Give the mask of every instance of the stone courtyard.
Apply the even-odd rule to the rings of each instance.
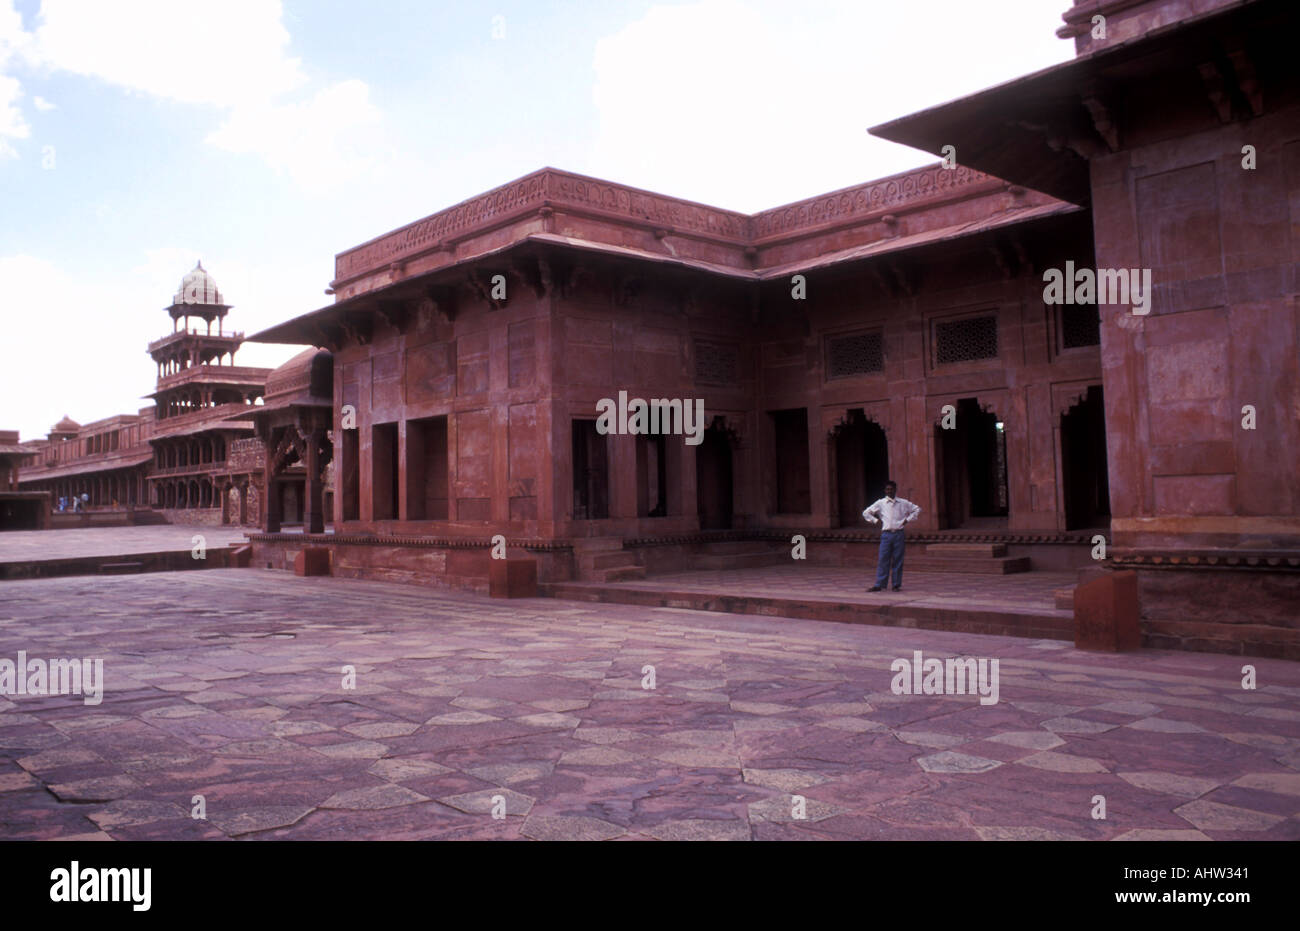
[[[410,585],[289,575],[262,569],[216,569],[199,572],[63,578],[0,583],[0,656],[103,658],[103,704],[87,705],[80,696],[10,696],[0,701],[0,836],[9,839],[1300,839],[1300,665],[1278,660],[1150,650],[1124,654],[1081,653],[1065,642],[550,599],[504,601]],[[1000,660],[1000,701],[982,706],[977,696],[894,695],[890,663],[920,650],[927,658],[963,655]],[[1257,669],[1258,689],[1241,688],[1244,663]],[[355,667],[355,688],[344,688],[344,666]],[[1105,797],[1106,819],[1093,818],[1098,795]],[[643,688],[647,665],[654,666],[655,689]],[[190,817],[199,795],[207,818]]]

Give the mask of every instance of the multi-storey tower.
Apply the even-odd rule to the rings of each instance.
[[[228,450],[232,441],[252,436],[253,422],[227,418],[260,401],[270,369],[234,365],[235,354],[244,340],[244,333],[224,334],[224,320],[230,309],[213,279],[200,262],[184,278],[167,311],[173,321],[173,332],[149,345],[148,351],[158,367],[156,390],[150,396],[156,403],[156,422],[151,441],[155,451],[155,467],[151,478],[154,502],[160,507],[189,509],[219,507],[218,492],[226,478]],[[191,319],[203,320],[206,329],[191,328]],[[211,333],[215,321],[218,333]]]

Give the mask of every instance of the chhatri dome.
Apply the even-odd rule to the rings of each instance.
[[[185,275],[173,301],[173,305],[212,305],[223,306],[224,302],[215,281],[199,261],[193,270]]]
[[[167,310],[174,322],[192,317],[196,317],[207,321],[210,333],[212,320],[222,320],[230,309],[212,277],[199,260],[193,270],[185,275],[171,305]]]

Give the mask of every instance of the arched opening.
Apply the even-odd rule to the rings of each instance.
[[[866,507],[883,496],[885,483],[889,480],[889,465],[887,441],[884,431],[877,423],[868,420],[862,409],[852,409],[833,432],[837,509],[840,527],[860,526],[863,522],[862,512]]]
[[[1109,527],[1110,514],[1103,390],[1100,384],[1088,387],[1087,395],[1062,415],[1060,435],[1064,510],[1067,530]]]
[[[285,480],[280,482],[282,508],[281,511],[283,523],[301,523],[303,519],[302,512],[302,503],[303,497],[302,492],[304,483],[300,480]]]
[[[723,418],[717,417],[704,432],[702,441],[696,451],[696,483],[698,516],[701,530],[728,529],[732,528],[733,512],[733,479],[732,432],[727,429]]]
[[[1009,506],[1005,428],[995,413],[982,409],[976,398],[963,398],[957,402],[955,418],[951,421],[951,428],[945,429],[943,420],[936,427],[936,440],[939,510],[941,526],[945,528],[1001,528],[1007,525]]]

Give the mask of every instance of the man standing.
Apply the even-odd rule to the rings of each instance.
[[[919,516],[921,509],[914,503],[896,496],[897,484],[890,480],[885,486],[885,497],[878,500],[863,511],[863,517],[870,523],[882,522],[882,528],[875,585],[867,590],[871,592],[881,591],[888,581],[892,567],[893,591],[900,591],[904,556],[904,525]]]

